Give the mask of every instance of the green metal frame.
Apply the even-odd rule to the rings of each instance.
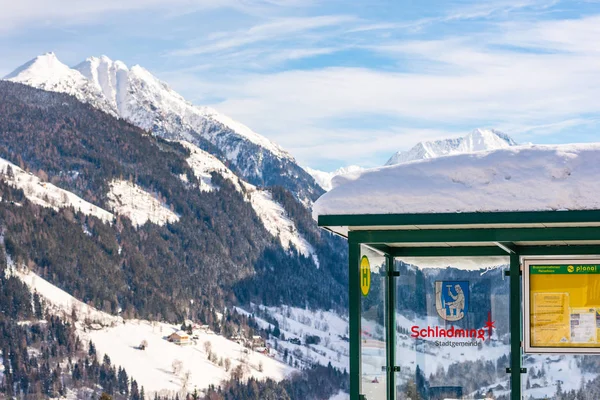
[[[525,372],[522,366],[521,263],[521,256],[600,255],[600,245],[565,245],[563,241],[600,241],[600,226],[576,226],[585,223],[600,224],[600,210],[558,211],[478,213],[422,214],[369,215],[325,215],[318,218],[319,227],[346,227],[366,230],[350,230],[348,234],[349,249],[350,381],[350,400],[362,400],[360,393],[361,371],[361,295],[359,274],[360,246],[367,245],[385,253],[388,274],[386,282],[386,319],[387,391],[389,399],[395,399],[395,344],[396,338],[394,257],[452,257],[509,256],[510,260],[510,318],[511,352],[510,365],[506,367],[511,379],[511,400],[521,399],[521,374]],[[493,224],[528,224],[561,224],[565,226],[537,227],[514,227],[508,228],[494,227]],[[548,244],[540,245],[517,246],[514,242],[543,242]],[[403,229],[399,227],[416,226],[423,227],[430,225],[432,229]],[[425,247],[405,247],[415,243],[430,244]],[[497,245],[472,246],[476,244],[489,242]],[[447,243],[454,243],[455,247],[447,247]],[[469,228],[459,229],[455,226],[465,226]],[[447,224],[449,229],[442,229]]]

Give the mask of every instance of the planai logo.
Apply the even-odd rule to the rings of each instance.
[[[468,308],[469,292],[469,281],[435,281],[435,289],[436,309],[440,317],[447,321],[457,321],[463,319]]]

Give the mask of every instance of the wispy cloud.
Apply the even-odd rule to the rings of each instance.
[[[313,31],[322,28],[336,26],[353,21],[357,18],[342,15],[338,16],[334,15],[332,16],[324,16],[300,18],[286,18],[254,26],[248,29],[235,32],[221,33],[214,34],[198,45],[192,45],[187,48],[171,52],[171,55],[185,56],[219,52],[230,51],[248,45],[266,41],[273,42],[279,42],[284,41],[303,32]]]
[[[600,97],[600,54],[589,39],[598,36],[598,16],[584,18],[556,21],[524,22],[494,25],[494,31],[465,35],[455,34],[430,40],[407,40],[393,41],[363,48],[395,60],[402,65],[402,71],[367,68],[331,67],[308,70],[295,70],[264,74],[244,74],[225,85],[217,85],[212,89],[226,99],[215,106],[265,133],[288,148],[304,162],[320,162],[324,154],[334,154],[353,163],[360,155],[371,154],[362,160],[368,164],[383,160],[385,150],[407,148],[419,140],[457,133],[457,126],[473,128],[480,126],[504,127],[519,138],[543,137],[594,123],[600,114],[600,105],[596,99]],[[390,120],[389,129],[371,128],[344,129],[334,126],[329,130],[321,128],[346,118],[374,120],[377,116]]]

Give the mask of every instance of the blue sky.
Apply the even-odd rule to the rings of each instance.
[[[519,142],[559,143],[599,141],[600,103],[600,2],[592,1],[492,0],[488,1],[376,0],[85,0],[0,0],[0,75],[4,75],[38,54],[53,50],[63,62],[73,66],[89,56],[103,54],[131,65],[141,64],[195,104],[210,105],[287,148],[301,164],[328,171],[349,164],[369,166],[382,165],[395,151],[408,149],[418,141],[461,136],[478,127],[503,130]]]

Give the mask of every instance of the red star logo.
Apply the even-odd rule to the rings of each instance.
[[[488,330],[488,338],[492,339],[491,338],[492,334],[492,329],[495,328],[495,321],[492,321],[491,318],[491,312],[492,311],[488,312],[488,320],[485,325],[485,326]]]

